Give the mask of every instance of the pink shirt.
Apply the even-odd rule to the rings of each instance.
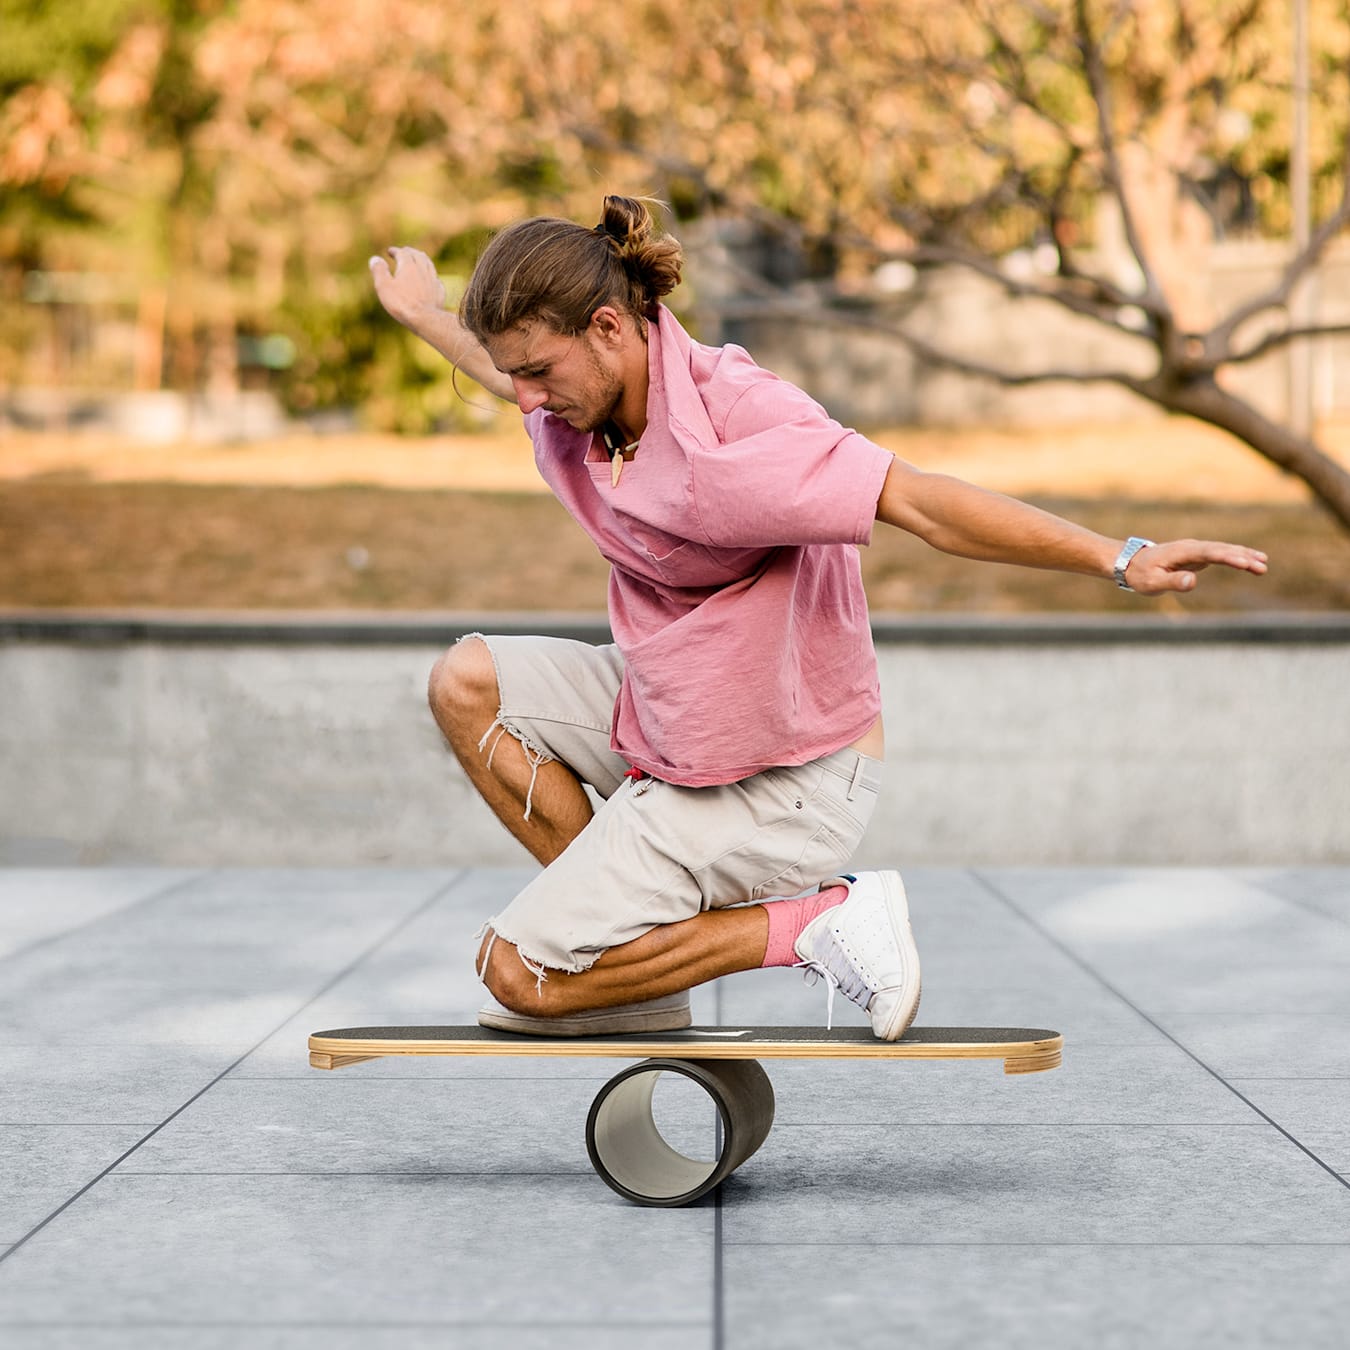
[[[881,711],[877,670],[856,545],[869,543],[879,495],[893,456],[832,420],[807,394],[754,364],[742,348],[696,344],[665,307],[649,329],[648,423],[636,455],[612,487],[610,462],[586,434],[541,409],[524,418],[542,476],[612,564],[608,602],[611,629],[627,666],[615,714],[612,746],[627,762],[667,782],[700,787],[737,781],[773,766],[802,764],[853,743],[870,728]]]

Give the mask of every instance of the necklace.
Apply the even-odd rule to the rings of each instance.
[[[601,435],[607,452],[611,459],[611,487],[618,487],[624,464],[634,458],[640,443],[640,438],[625,444],[617,426],[613,421],[608,421],[601,427]]]

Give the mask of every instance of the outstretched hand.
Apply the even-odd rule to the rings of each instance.
[[[1133,590],[1141,594],[1152,595],[1193,590],[1198,583],[1198,573],[1211,565],[1223,566],[1261,576],[1267,572],[1267,554],[1247,547],[1214,541],[1180,540],[1151,545],[1137,552],[1126,567],[1125,580]]]
[[[399,322],[415,331],[420,318],[431,311],[444,310],[446,298],[444,287],[429,256],[419,250],[408,247],[394,247],[388,250],[395,263],[394,271],[382,256],[374,256],[369,261],[377,295],[387,312]]]

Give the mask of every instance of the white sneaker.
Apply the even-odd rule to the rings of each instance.
[[[915,1018],[921,991],[919,958],[910,926],[904,886],[897,871],[881,871],[837,878],[824,884],[821,889],[843,884],[850,891],[847,900],[815,918],[799,936],[793,948],[804,966],[826,980],[829,986],[828,1024],[832,1024],[833,995],[836,989],[868,1013],[875,1036],[886,1041],[898,1040]]]
[[[626,1005],[590,1010],[559,1017],[536,1017],[511,1011],[492,999],[478,1012],[478,1024],[487,1028],[543,1037],[568,1037],[644,1033],[684,1029],[692,1024],[688,990],[657,999]]]

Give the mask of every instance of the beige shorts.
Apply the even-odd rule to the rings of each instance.
[[[588,968],[605,950],[636,939],[655,927],[688,919],[702,910],[803,893],[843,870],[856,849],[875,806],[882,765],[848,748],[803,765],[772,769],[729,785],[693,788],[625,776],[629,766],[610,747],[611,720],[624,665],[615,646],[598,647],[564,638],[477,635],[491,650],[500,689],[500,712],[481,749],[490,756],[500,735],[510,734],[522,744],[535,767],[555,759],[566,765],[603,800],[592,819],[567,849],[489,922],[533,966],[576,972]]]

